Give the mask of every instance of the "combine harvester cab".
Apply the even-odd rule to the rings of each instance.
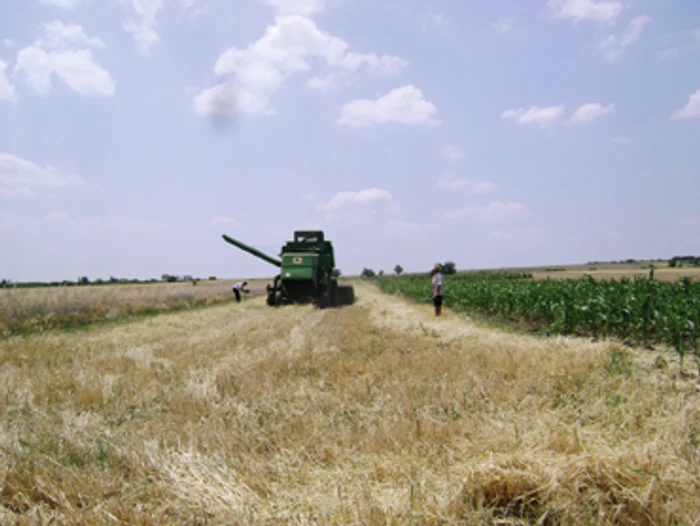
[[[351,305],[355,300],[354,289],[351,285],[341,286],[336,282],[334,253],[332,243],[325,239],[323,231],[294,231],[294,240],[284,243],[280,255],[281,259],[277,259],[224,234],[223,239],[229,243],[279,268],[280,272],[274,279],[274,284],[267,287],[267,305],[276,306],[290,304],[305,304],[312,303],[321,308]]]

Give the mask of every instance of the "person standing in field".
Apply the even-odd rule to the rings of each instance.
[[[440,316],[443,298],[443,286],[444,280],[440,265],[436,264],[432,272],[431,271],[432,277],[431,285],[434,307],[436,316]]]
[[[243,281],[245,282],[238,282],[234,284],[233,289],[236,299],[237,303],[241,301],[241,292],[243,292],[248,293],[249,291],[244,288],[247,283],[247,282]]]

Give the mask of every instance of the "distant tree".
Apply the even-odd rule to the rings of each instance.
[[[670,260],[669,259],[668,266],[671,268],[675,268],[677,265],[677,260],[674,258]]]
[[[447,261],[449,262],[445,262],[442,266],[442,273],[445,275],[455,274],[457,272],[455,263],[451,261]]]
[[[217,279],[217,277],[215,276],[211,276],[207,279],[210,281],[216,281]]]
[[[403,271],[404,270],[402,266],[399,264],[397,264],[394,268],[394,272],[398,275],[400,275]]]
[[[78,283],[80,285],[89,285],[90,283],[90,281],[87,276],[81,276],[80,278],[79,276]]]
[[[372,269],[368,268],[363,268],[362,273],[362,277],[369,278],[373,277],[375,276],[375,272]]]
[[[384,271],[383,270],[379,270],[378,275],[378,276],[382,276],[384,275]]]
[[[9,286],[10,282],[10,281],[6,279],[2,279],[1,283],[0,281],[0,285],[2,288],[6,288]]]
[[[183,276],[182,281],[193,281],[194,278],[190,275],[187,274]]]
[[[119,279],[114,276],[110,276],[109,280],[111,284],[112,283],[118,283],[119,281]]]
[[[336,268],[337,269],[333,269],[332,274],[333,277],[335,278],[339,278],[341,275],[341,270]]]

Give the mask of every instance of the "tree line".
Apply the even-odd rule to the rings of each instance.
[[[21,282],[3,278],[0,282],[0,288],[28,288],[51,287],[67,287],[100,285],[150,284],[161,283],[192,282],[195,285],[200,281],[205,279],[188,275],[162,274],[160,279],[154,278],[142,280],[137,279],[119,278],[112,276],[107,279],[98,278],[94,280],[90,280],[87,276],[80,276],[75,281],[67,280],[42,282],[38,281]],[[209,281],[217,281],[217,276],[211,276],[206,279]]]
[[[444,275],[454,274],[457,272],[456,265],[453,261],[449,261],[441,264],[441,270]],[[360,275],[365,278],[372,278],[385,275],[384,271],[380,269],[380,270],[376,272],[371,268],[364,267]],[[393,270],[395,275],[399,276],[404,273],[404,268],[398,263]],[[428,274],[433,270],[432,269],[426,273]]]

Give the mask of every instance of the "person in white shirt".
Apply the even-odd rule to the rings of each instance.
[[[444,281],[443,276],[440,265],[436,264],[432,272],[432,280],[431,285],[433,300],[435,311],[436,316],[441,316],[441,311],[443,296],[443,285]]]
[[[243,292],[248,293],[249,291],[244,288],[247,283],[247,282],[243,281],[245,282],[238,282],[234,284],[233,289],[236,299],[237,303],[241,301],[241,292]]]

